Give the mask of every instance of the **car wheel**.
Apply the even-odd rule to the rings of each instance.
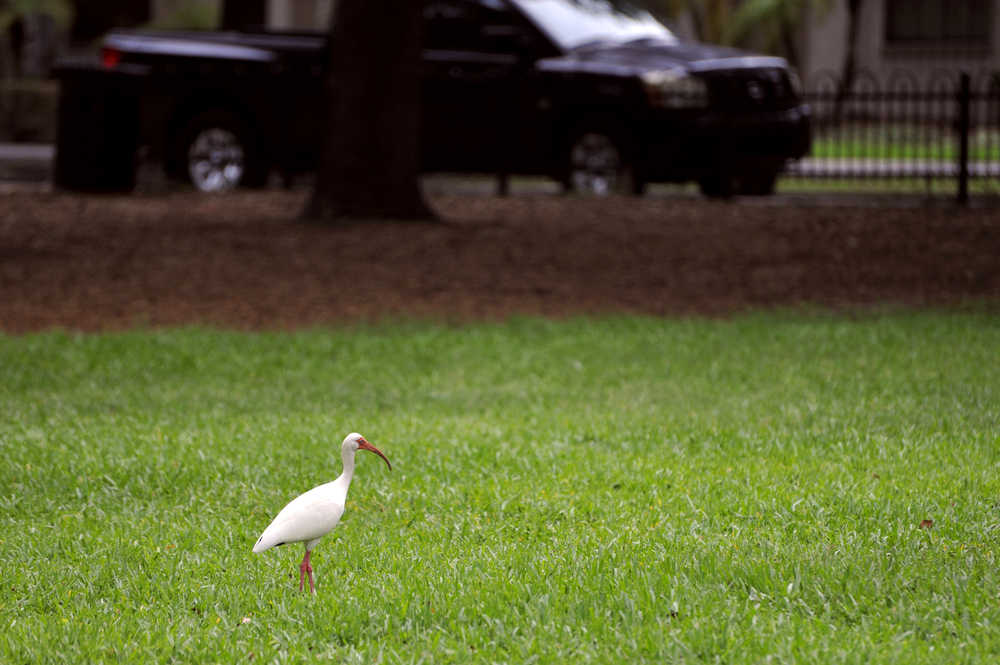
[[[229,191],[241,186],[260,186],[266,178],[266,171],[261,167],[248,133],[236,117],[226,112],[210,112],[194,118],[183,134],[184,138],[180,143],[181,152],[176,161],[183,166],[183,176],[198,190],[211,193]]]
[[[633,169],[618,141],[611,134],[601,131],[588,131],[579,133],[571,143],[568,151],[567,180],[568,190],[581,194],[601,196],[613,194],[637,194],[642,192],[644,185],[635,178]]]

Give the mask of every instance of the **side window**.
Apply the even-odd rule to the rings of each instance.
[[[424,9],[424,48],[435,50],[468,51],[502,54],[514,54],[531,46],[534,32],[524,22],[503,0],[427,0]]]
[[[885,40],[889,45],[974,46],[988,46],[990,42],[990,29],[992,22],[991,2],[987,0],[964,0],[958,3],[951,0],[886,0]]]

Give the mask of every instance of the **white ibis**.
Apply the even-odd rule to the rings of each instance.
[[[286,543],[305,542],[305,554],[300,566],[300,592],[304,586],[304,580],[307,574],[311,593],[316,593],[310,560],[311,551],[321,538],[337,526],[344,511],[348,490],[355,470],[355,454],[360,449],[370,451],[382,457],[391,471],[391,465],[385,455],[358,433],[351,433],[343,440],[342,447],[343,472],[336,480],[316,487],[295,498],[284,507],[264,531],[252,549],[255,554]]]

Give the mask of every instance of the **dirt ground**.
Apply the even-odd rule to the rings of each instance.
[[[725,315],[749,308],[810,304],[851,308],[885,304],[946,305],[985,301],[991,309],[1000,302],[1000,209],[854,207],[707,201],[693,197],[589,200],[554,196],[510,197],[438,195],[430,199],[445,223],[356,223],[322,227],[294,221],[306,194],[301,191],[267,191],[209,197],[188,193],[103,197],[27,191],[0,192],[0,330],[12,334],[60,327],[85,331],[200,324],[248,329],[275,329],[402,316],[447,320],[498,319],[513,313],[553,316],[616,312]]]

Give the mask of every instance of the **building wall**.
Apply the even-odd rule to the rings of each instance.
[[[885,43],[886,0],[863,0],[859,19],[856,59],[856,67],[863,77],[869,75],[884,83],[902,76],[910,76],[922,84],[929,84],[932,78],[945,72],[952,76],[955,71],[967,71],[976,79],[982,80],[1000,72],[1000,0],[993,0],[989,46],[966,49],[925,47],[902,47]],[[846,0],[835,0],[828,12],[813,10],[806,26],[801,73],[810,88],[822,80],[840,76],[846,56],[849,19]]]

